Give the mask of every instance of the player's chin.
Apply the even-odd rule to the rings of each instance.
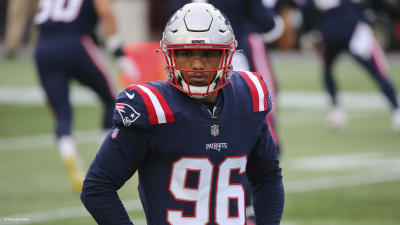
[[[189,78],[189,84],[193,86],[199,87],[204,86],[208,86],[209,80],[209,79],[205,77],[199,78],[200,77],[197,77],[193,78]]]
[[[207,81],[206,83],[203,82],[199,83],[193,82],[189,82],[189,83],[191,86],[200,87],[208,86],[208,85]]]

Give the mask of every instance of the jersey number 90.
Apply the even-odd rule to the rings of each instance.
[[[39,5],[39,10],[34,20],[35,24],[41,24],[49,20],[56,22],[63,22],[67,23],[72,21],[76,19],[79,13],[81,7],[84,0],[40,0]]]
[[[169,224],[192,225],[207,225],[210,219],[211,201],[211,195],[213,187],[215,187],[215,203],[214,212],[216,224],[223,225],[243,225],[245,222],[245,196],[242,184],[235,183],[231,183],[231,175],[232,171],[236,170],[241,174],[245,173],[247,158],[245,155],[240,157],[227,157],[218,167],[217,177],[213,186],[213,176],[215,167],[208,158],[192,158],[184,157],[180,159],[173,164],[170,181],[169,190],[174,198],[178,201],[189,202],[194,203],[194,215],[188,216],[183,214],[183,210],[175,209],[167,209],[167,219]],[[189,172],[196,172],[198,175],[198,182],[195,188],[186,186],[187,178]],[[230,203],[233,201],[237,202],[237,212],[234,216],[230,211]]]

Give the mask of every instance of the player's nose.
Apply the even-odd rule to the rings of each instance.
[[[194,56],[192,59],[192,69],[195,70],[204,70],[205,67],[204,60],[201,56]]]

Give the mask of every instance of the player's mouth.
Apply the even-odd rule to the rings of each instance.
[[[196,86],[204,86],[208,85],[209,81],[209,76],[205,73],[196,73],[190,74],[189,72],[188,76],[189,84]]]

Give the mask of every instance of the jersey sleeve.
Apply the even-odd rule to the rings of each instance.
[[[100,148],[87,173],[83,186],[81,197],[82,202],[98,224],[107,224],[130,225],[132,224],[122,203],[117,194],[117,190],[121,188],[126,181],[131,178],[136,171],[140,166],[147,153],[149,146],[148,130],[142,128],[138,128],[114,127],[108,135]]]
[[[143,99],[138,95],[136,90],[127,88],[119,94],[116,100],[113,117],[113,124],[118,127],[141,127],[145,126],[149,124],[148,120],[147,113]]]
[[[122,126],[127,127],[146,127],[159,124],[174,122],[174,116],[164,97],[159,90],[149,83],[145,84],[133,85],[121,92],[116,100],[113,118],[114,125],[120,127]]]
[[[261,75],[255,72],[241,71],[237,71],[244,80],[248,87],[252,104],[252,111],[255,112],[261,112],[265,111],[267,114],[272,108],[272,99],[269,93],[268,86],[264,80]],[[248,101],[246,98],[246,102]]]
[[[255,147],[249,157],[247,168],[247,176],[253,189],[254,201],[254,208],[256,216],[257,224],[279,225],[282,215],[284,203],[284,191],[283,187],[281,169],[279,165],[279,156],[268,127],[268,126],[264,118],[263,123],[263,128],[260,133],[260,137]]]

